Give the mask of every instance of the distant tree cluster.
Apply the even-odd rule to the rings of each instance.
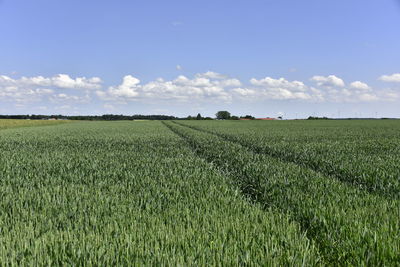
[[[242,119],[253,120],[256,118],[250,115],[240,116],[240,117],[233,115],[231,115],[231,113],[227,111],[219,111],[215,114],[217,119],[222,120],[237,120]]]
[[[256,118],[250,115],[246,115],[244,116],[239,117],[242,119],[254,120]]]
[[[329,118],[327,117],[322,117],[310,116],[306,119],[309,120],[329,120]]]
[[[215,115],[217,119],[222,120],[227,120],[231,118],[231,116],[230,112],[226,111],[218,111]]]
[[[197,116],[191,116],[189,115],[188,117],[184,118],[178,118],[176,119],[187,120],[213,120],[213,118],[209,117],[201,117],[203,116],[199,113],[198,112]]]
[[[250,115],[247,115],[239,117],[231,114],[229,111],[219,111],[215,114],[215,118],[218,120],[235,120],[246,119],[253,120],[256,118]],[[197,116],[188,116],[187,118],[183,118],[183,119],[190,120],[213,120],[213,118],[209,117],[202,117],[200,113],[198,113]]]

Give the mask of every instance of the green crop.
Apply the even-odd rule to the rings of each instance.
[[[298,223],[290,219],[290,215],[249,203],[246,199],[217,168],[198,157],[180,138],[159,122],[79,122],[52,126],[0,130],[0,265],[69,265],[92,266],[141,265],[243,265],[251,264],[285,266],[316,265],[321,264],[321,258],[314,244],[301,229]]]
[[[254,266],[400,266],[400,159],[400,124],[396,121],[202,121],[84,122],[62,123],[43,121],[0,121],[0,266],[66,265],[79,266]]]
[[[185,122],[184,125],[200,130],[216,134],[228,140],[239,143],[257,153],[263,153],[287,162],[292,162],[317,171],[364,190],[391,198],[400,198],[400,122],[396,120],[392,121],[381,121],[285,121],[267,122],[257,121],[208,123],[194,122]]]
[[[400,263],[400,202],[396,199],[388,199],[325,176],[310,169],[263,154],[255,153],[249,149],[233,142],[227,141],[218,136],[168,122],[168,127],[179,135],[183,137],[199,156],[216,165],[224,172],[228,174],[241,190],[255,202],[291,215],[294,221],[299,222],[303,230],[309,238],[315,241],[323,257],[324,263],[332,265],[352,265],[356,266],[369,265],[377,266],[388,265],[395,265]]]

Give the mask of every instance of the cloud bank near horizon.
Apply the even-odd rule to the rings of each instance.
[[[37,76],[33,77],[23,77],[16,79],[0,74],[0,102],[6,102],[20,106],[38,103],[44,106],[54,105],[72,109],[75,105],[97,102],[100,107],[111,109],[117,105],[128,105],[135,102],[148,103],[191,103],[195,104],[210,103],[241,103],[269,101],[293,101],[305,103],[367,103],[379,101],[391,102],[400,100],[400,83],[400,73],[379,76],[378,80],[388,86],[381,88],[373,88],[365,82],[356,80],[348,82],[335,75],[322,76],[317,74],[307,81],[289,80],[283,77],[277,78],[270,77],[258,78],[252,78],[246,82],[242,81],[237,78],[215,72],[210,71],[196,74],[191,77],[180,75],[171,81],[160,78],[144,83],[132,75],[123,76],[121,84],[106,86],[100,77],[79,77],[73,78],[66,74],[60,74],[50,77]]]
[[[355,81],[347,83],[342,79],[334,75],[324,76],[313,76],[310,80],[310,85],[298,80],[290,81],[283,77],[279,78],[266,77],[260,79],[252,78],[246,83],[243,82],[236,78],[227,76],[219,73],[209,71],[204,73],[198,73],[191,78],[181,75],[172,80],[164,80],[162,77],[144,84],[139,79],[131,75],[126,75],[123,79],[121,84],[115,86],[111,86],[106,89],[96,91],[96,95],[102,100],[111,102],[126,103],[133,101],[165,100],[172,101],[218,101],[229,102],[237,100],[240,101],[260,101],[271,100],[282,101],[287,100],[296,101],[345,103],[350,102],[395,101],[400,99],[400,90],[390,89],[379,89],[373,88],[366,83],[361,81]],[[385,82],[400,82],[396,80],[398,74],[384,75],[378,79]]]

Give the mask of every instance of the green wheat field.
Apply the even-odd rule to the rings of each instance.
[[[226,266],[249,265],[276,266],[400,266],[400,120],[323,121],[142,121],[92,122],[0,120],[0,266],[53,265],[82,266],[150,265],[163,266]]]

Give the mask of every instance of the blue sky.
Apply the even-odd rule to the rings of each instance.
[[[0,114],[97,114],[112,113],[135,114],[167,114],[181,116],[201,114],[211,116],[217,111],[226,109],[237,115],[251,114],[259,117],[283,115],[287,118],[312,116],[370,117],[375,116],[400,117],[400,1],[396,0],[249,0],[155,1],[49,0],[0,0]]]

